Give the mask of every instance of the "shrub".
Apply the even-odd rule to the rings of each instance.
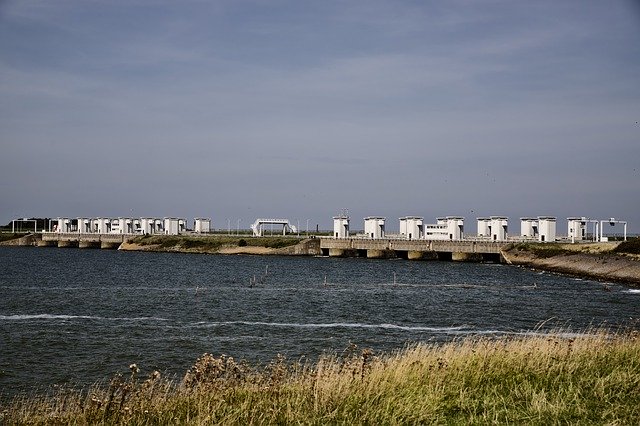
[[[622,242],[615,248],[612,251],[616,253],[637,254],[640,254],[640,238],[634,238],[624,242]]]

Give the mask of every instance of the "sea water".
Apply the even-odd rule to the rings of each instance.
[[[126,373],[130,364],[136,363],[144,374],[156,370],[179,379],[202,353],[223,354],[257,364],[266,363],[280,353],[290,360],[316,360],[322,353],[339,353],[351,345],[372,349],[377,353],[393,351],[418,342],[440,342],[471,335],[501,336],[548,332],[559,327],[570,333],[583,333],[596,326],[640,328],[634,319],[640,312],[640,292],[623,285],[607,284],[505,265],[426,261],[348,259],[301,257],[198,255],[194,254],[126,252],[103,250],[13,247],[0,249],[0,393],[5,397],[57,385],[86,386],[121,372]]]

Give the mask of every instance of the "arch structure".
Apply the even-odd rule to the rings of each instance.
[[[258,219],[250,226],[253,232],[253,236],[264,236],[264,225],[271,225],[282,226],[282,235],[286,235],[288,230],[291,233],[297,233],[297,226],[290,224],[289,219]]]

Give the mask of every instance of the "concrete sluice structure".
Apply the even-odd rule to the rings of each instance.
[[[42,234],[42,239],[38,241],[36,245],[40,247],[79,248],[117,249],[121,244],[134,235],[118,234],[73,233],[54,233],[46,232]]]
[[[375,259],[401,258],[411,260],[442,260],[484,262],[502,262],[501,250],[508,243],[477,240],[451,241],[441,240],[378,239],[356,238],[321,238],[320,245],[323,255],[333,257],[359,257]]]

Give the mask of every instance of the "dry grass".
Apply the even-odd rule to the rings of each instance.
[[[0,423],[7,424],[384,424],[486,424],[490,423],[545,424],[637,424],[640,420],[640,338],[633,332],[613,336],[598,332],[569,338],[555,334],[494,340],[470,338],[442,345],[417,345],[394,354],[377,357],[370,351],[353,347],[340,356],[323,357],[313,365],[296,363],[290,364],[280,357],[264,368],[257,369],[224,356],[202,355],[179,383],[164,380],[157,372],[144,380],[137,377],[137,366],[132,365],[128,377],[117,376],[106,386],[96,386],[87,391],[61,391],[50,397],[16,399],[1,409]]]

